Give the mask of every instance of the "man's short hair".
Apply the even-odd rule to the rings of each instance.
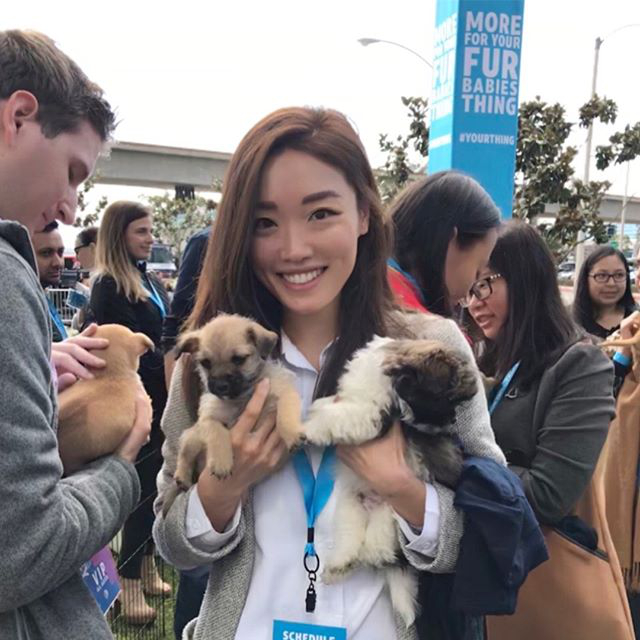
[[[79,232],[76,238],[76,245],[85,247],[97,243],[98,227],[91,226],[85,228]]]
[[[103,141],[107,140],[115,127],[115,116],[108,102],[104,99],[102,88],[90,81],[74,61],[61,51],[49,37],[34,31],[9,30],[0,32],[0,100],[7,99],[16,91],[24,90],[33,94],[40,104],[36,117],[46,138],[53,138],[61,133],[74,131],[86,119]]]

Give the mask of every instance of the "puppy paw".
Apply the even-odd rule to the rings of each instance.
[[[226,468],[223,469],[218,467],[214,468],[211,466],[209,466],[209,473],[213,476],[220,480],[224,480],[230,477],[232,473],[232,469],[230,468],[226,469]]]
[[[177,486],[178,491],[187,491],[192,485],[192,483],[190,475],[185,473],[179,472],[177,471],[174,476],[174,480]]]

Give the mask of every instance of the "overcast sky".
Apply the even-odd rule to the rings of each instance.
[[[400,98],[404,95],[429,95],[432,71],[416,57],[399,48],[379,43],[363,48],[356,39],[370,37],[398,41],[431,60],[436,0],[325,0],[313,3],[301,0],[207,2],[187,0],[177,2],[112,0],[107,3],[32,0],[28,3],[3,2],[1,28],[37,28],[54,38],[105,90],[121,119],[115,136],[121,140],[225,151],[232,151],[245,132],[260,118],[277,107],[296,105],[326,105],[344,111],[358,128],[374,166],[382,161],[377,146],[378,133],[405,133],[407,120]],[[577,119],[577,108],[589,98],[595,37],[606,37],[600,56],[598,91],[618,101],[619,125],[640,120],[640,26],[606,36],[621,26],[640,22],[640,3],[636,0],[525,0],[520,100],[540,97],[565,104],[571,119]],[[601,173],[592,171],[592,178],[612,180],[612,193],[624,193],[624,169]],[[632,163],[629,195],[640,195],[640,159]],[[597,124],[594,142],[604,142],[613,130]],[[582,146],[587,133],[580,131],[575,141]],[[582,176],[584,160],[577,159],[577,175]]]

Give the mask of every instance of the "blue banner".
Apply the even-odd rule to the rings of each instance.
[[[505,217],[511,217],[513,201],[519,82],[524,0],[437,0],[433,82],[430,109],[429,173],[453,168],[465,172],[479,181],[492,197]]]

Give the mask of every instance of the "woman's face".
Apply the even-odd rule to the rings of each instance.
[[[626,269],[619,257],[615,255],[611,255],[601,259],[594,264],[589,272],[588,283],[589,296],[593,304],[598,307],[609,306],[617,304],[624,295],[626,287]],[[594,278],[601,278],[606,275],[610,276],[604,284],[599,282]],[[615,281],[614,277],[619,279],[619,283]]]
[[[251,257],[254,270],[260,281],[283,304],[285,317],[327,315],[334,323],[337,318],[341,291],[353,270],[356,260],[358,238],[368,231],[368,214],[358,210],[356,194],[338,170],[303,152],[286,150],[269,161],[263,174],[259,200],[255,213]]]
[[[449,303],[454,304],[466,297],[472,285],[480,273],[486,266],[497,240],[498,233],[496,229],[491,229],[479,240],[464,248],[460,247],[456,234],[450,241],[445,262],[445,285],[449,295]]]
[[[487,339],[494,341],[498,336],[508,317],[508,289],[506,281],[503,277],[498,277],[490,280],[491,294],[480,301],[474,294],[471,298],[468,310],[473,319],[480,328]],[[478,281],[489,276],[496,275],[496,272],[487,267],[481,270]]]
[[[154,240],[152,233],[152,220],[150,216],[146,216],[133,221],[126,227],[125,234],[125,245],[128,253],[134,261],[148,260],[151,254],[151,251]]]

